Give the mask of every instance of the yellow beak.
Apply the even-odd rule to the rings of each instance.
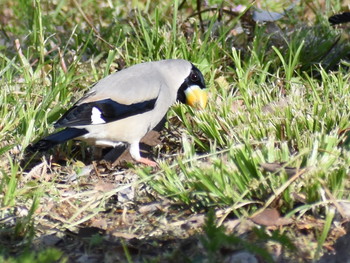
[[[207,96],[207,92],[196,85],[192,85],[194,86],[191,86],[185,90],[186,100],[186,104],[196,108],[200,108],[204,109],[206,106],[208,98]]]

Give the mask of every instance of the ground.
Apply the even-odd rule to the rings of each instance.
[[[2,1],[0,11],[0,93],[0,168],[0,262],[344,262],[349,258],[349,172],[350,162],[349,145],[350,91],[348,67],[350,50],[347,16],[348,5],[340,1],[320,1],[316,3],[282,1],[230,2],[224,1],[185,1],[181,2],[133,1],[124,4],[117,1],[34,0],[30,1]],[[42,153],[27,152],[27,146],[54,131],[53,123],[98,80],[114,72],[138,63],[169,58],[188,59],[204,73],[209,97],[207,108],[199,110],[178,103],[170,109],[162,128],[147,135],[142,144],[143,154],[157,162],[159,166],[152,168],[134,162],[125,148],[99,150],[86,144],[72,141]]]

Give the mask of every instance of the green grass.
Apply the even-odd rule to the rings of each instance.
[[[297,259],[299,254],[308,255],[301,260],[316,260],[326,251],[327,245],[335,243],[330,234],[336,231],[334,219],[343,213],[333,207],[350,198],[349,169],[350,159],[348,139],[343,131],[349,127],[350,88],[346,57],[350,49],[347,30],[329,27],[326,16],[343,10],[342,1],[322,1],[317,4],[300,2],[284,20],[276,22],[280,31],[269,32],[269,25],[258,25],[249,29],[252,39],[244,32],[239,33],[240,17],[214,11],[201,13],[202,26],[196,14],[198,1],[189,1],[179,9],[180,2],[133,1],[130,5],[115,1],[46,1],[1,1],[0,15],[6,22],[1,26],[0,43],[0,152],[1,156],[0,191],[0,239],[10,242],[0,242],[0,259],[6,262],[28,262],[35,259],[39,262],[64,262],[72,253],[70,245],[53,250],[36,245],[36,241],[47,233],[40,227],[46,224],[59,233],[89,226],[101,216],[113,222],[115,214],[108,214],[110,210],[135,211],[145,198],[148,202],[166,199],[176,205],[179,213],[210,214],[204,227],[195,230],[202,235],[198,240],[208,253],[192,252],[198,257],[213,262],[223,260],[222,250],[228,247],[247,250],[271,262],[275,260],[268,246],[258,247],[247,237],[249,232],[261,243],[277,242],[287,249],[284,257],[291,262]],[[44,156],[47,160],[28,157],[24,150],[31,142],[53,131],[52,123],[80,97],[94,82],[123,67],[146,61],[159,60],[169,58],[183,58],[191,61],[204,72],[210,98],[206,109],[199,111],[178,103],[169,111],[167,128],[163,133],[163,144],[153,150],[160,167],[156,170],[139,166],[117,171],[134,179],[117,185],[111,190],[101,191],[94,188],[99,182],[116,176],[116,169],[107,169],[100,163],[86,175],[78,176],[90,164],[88,151],[72,152],[73,142],[51,152],[56,157]],[[299,244],[300,234],[296,226],[285,225],[278,230],[264,229],[248,229],[243,236],[239,231],[227,234],[221,224],[233,218],[244,220],[267,208],[275,208],[284,216],[294,219],[296,224],[311,217],[321,221],[321,227],[313,227],[307,239],[314,249]],[[137,192],[132,206],[125,206],[112,198],[131,187]],[[261,8],[280,12],[290,4],[286,1],[263,1]],[[122,230],[151,238],[150,231],[146,226],[135,224]],[[136,260],[127,243],[122,242],[120,250],[125,262]],[[102,238],[93,246],[93,236],[89,242],[79,240],[91,254],[104,245]],[[147,259],[153,262],[178,258],[176,252]],[[281,168],[272,173],[262,168],[265,163],[281,163]],[[209,6],[235,7],[223,1],[209,1]],[[210,211],[227,211],[226,217],[216,219]],[[301,172],[291,176],[284,171],[283,167],[292,167]],[[152,220],[162,222],[164,215],[151,214]],[[56,160],[59,151],[65,161],[63,165]],[[294,247],[302,247],[294,255],[288,250]],[[69,182],[70,175],[78,178],[76,182]],[[249,6],[248,1],[239,1],[243,5]],[[115,222],[124,222],[124,215]],[[137,220],[146,220],[142,214]],[[15,259],[20,254],[22,261]]]

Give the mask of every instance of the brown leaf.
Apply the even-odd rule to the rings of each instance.
[[[94,190],[96,190],[102,192],[107,192],[112,190],[115,189],[115,185],[111,183],[109,183],[102,181],[100,181],[95,185]]]
[[[292,219],[286,218],[282,218],[277,210],[278,209],[267,209],[262,212],[258,214],[251,218],[251,220],[255,223],[260,225],[271,226],[280,226],[290,224],[293,222]]]

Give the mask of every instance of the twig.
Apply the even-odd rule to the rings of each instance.
[[[197,11],[199,19],[201,31],[203,35],[204,32],[204,26],[202,18],[201,7],[201,0],[197,0]]]

